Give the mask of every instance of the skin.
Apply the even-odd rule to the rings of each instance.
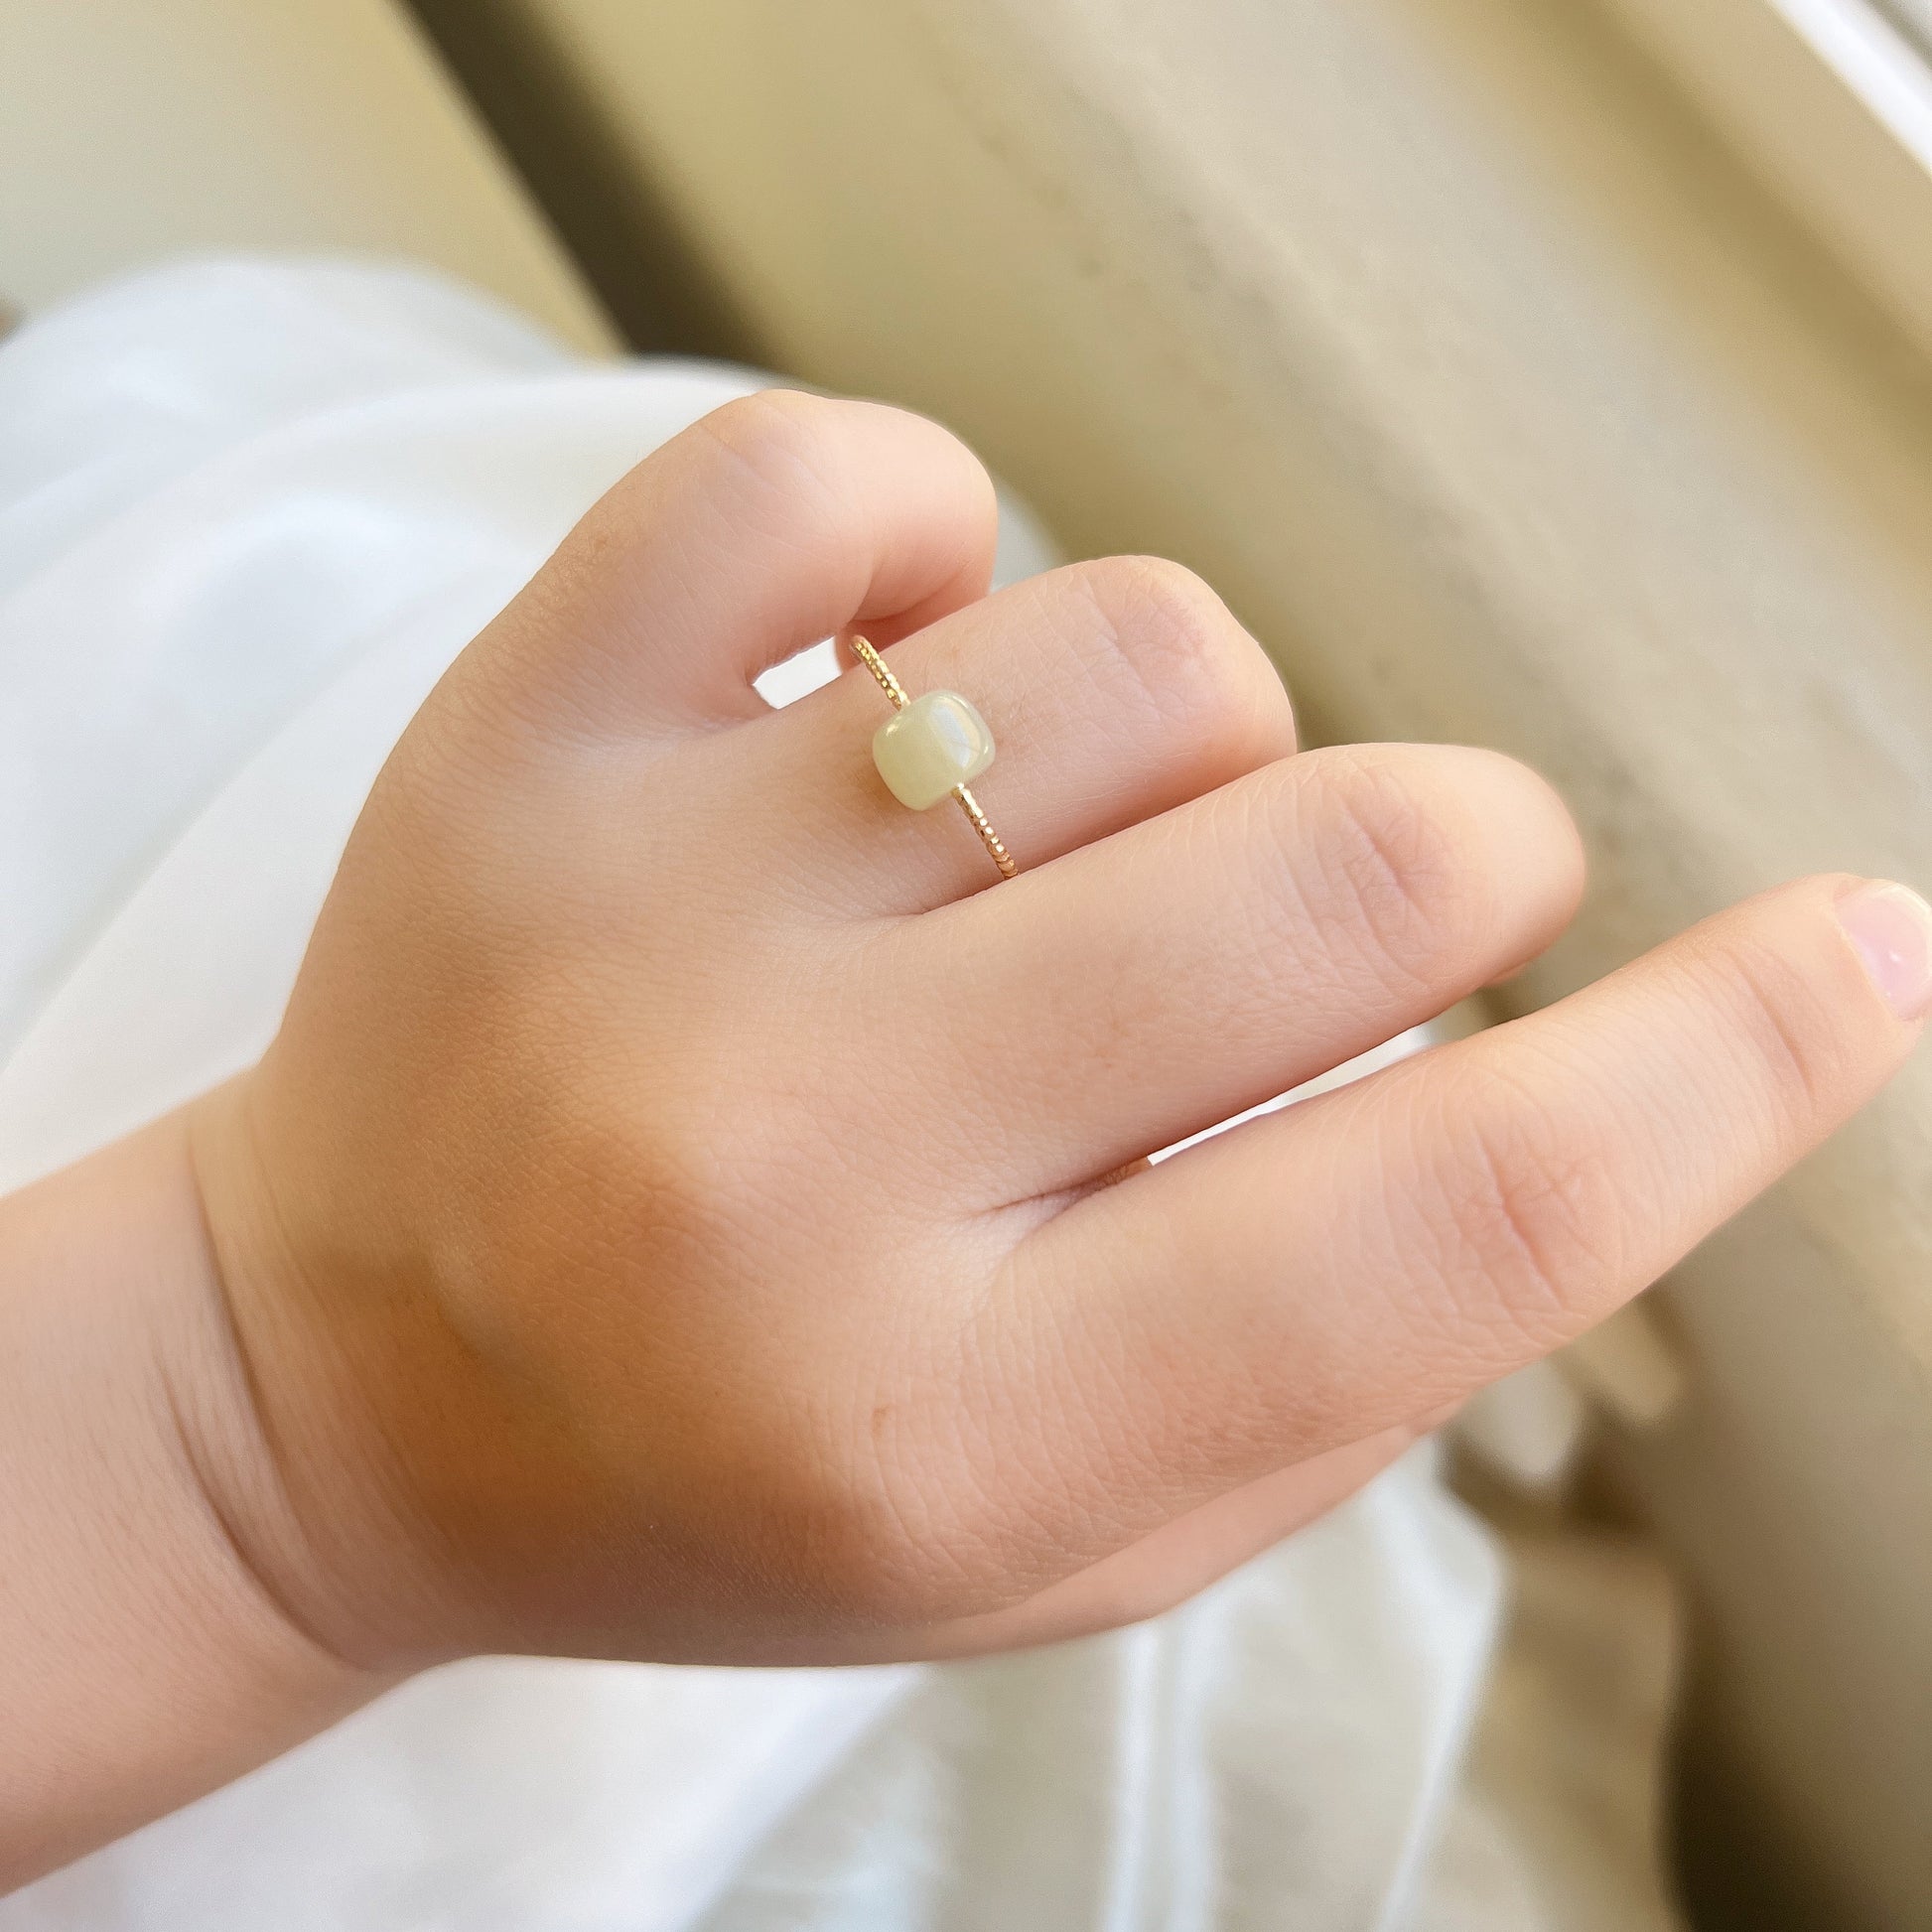
[[[1437,1014],[1547,946],[1582,891],[1578,837],[1549,787],[1509,759],[1464,748],[1378,745],[1297,754],[1290,703],[1260,650],[1198,579],[1149,558],[1082,564],[988,598],[995,500],[976,460],[932,424],[887,408],[774,393],[723,409],[633,471],[457,663],[396,748],[351,840],[275,1045],[245,1077],[0,1207],[0,1540],[1,1877],[19,1881],[238,1773],[422,1666],[483,1650],[760,1664],[942,1656],[1056,1639],[1158,1612],[1338,1501],[1467,1394],[1600,1320],[1849,1116],[1901,1064],[1918,1034],[1911,897],[1848,878],[1807,879],[1732,908],[1562,1004],[1145,1168],[1139,1159]],[[864,629],[911,690],[966,690],[1001,746],[979,794],[1026,871],[1002,885],[958,814],[905,812],[870,768],[882,698],[861,670],[774,715],[751,679],[816,637]],[[1864,963],[1887,914],[1895,971]]]

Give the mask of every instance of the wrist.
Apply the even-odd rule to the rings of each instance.
[[[382,1677],[343,1660],[280,1597],[250,1544],[276,1513],[275,1486],[225,1309],[183,1119],[174,1116],[0,1203],[0,1458],[9,1476],[0,1505],[0,1703],[8,1712],[9,1747],[0,1763],[0,1885],[22,1881],[227,1780],[327,1725],[383,1687]]]
[[[387,1245],[366,1214],[325,1191],[332,1166],[318,1149],[285,1147],[257,1093],[258,1068],[203,1096],[186,1114],[187,1137],[213,1287],[235,1371],[247,1399],[246,1441],[210,1468],[210,1486],[263,1587],[321,1647],[356,1670],[394,1678],[484,1646],[470,1640],[460,1568],[425,1496],[412,1431],[434,1429],[454,1399],[433,1372],[434,1340],[419,1334],[421,1303],[394,1285]]]

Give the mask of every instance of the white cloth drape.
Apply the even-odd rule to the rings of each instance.
[[[239,1783],[0,1902],[0,1932],[670,1932],[1232,1931],[1553,1927],[1502,1825],[1465,1801],[1462,1764],[1500,1617],[1503,1569],[1495,1539],[1443,1488],[1423,1451],[1331,1516],[1153,1625],[1025,1655],[950,1666],[772,1673],[489,1659],[435,1672]],[[268,1040],[342,843],[380,760],[432,681],[605,486],[676,429],[760,378],[703,364],[582,365],[517,321],[425,276],[345,263],[206,263],[153,274],[83,299],[0,345],[0,1188],[68,1160],[248,1062]],[[1023,519],[1010,523],[1004,573],[1021,575],[1042,555]]]

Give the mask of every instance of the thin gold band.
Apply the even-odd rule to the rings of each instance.
[[[952,795],[959,804],[1004,880],[1014,878],[1019,868],[990,823],[969,787],[963,784],[952,788]],[[871,673],[896,710],[903,710],[911,702],[895,674],[872,644],[861,635],[850,639],[855,653]]]

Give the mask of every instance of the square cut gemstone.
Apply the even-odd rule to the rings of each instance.
[[[990,730],[973,705],[961,694],[940,690],[923,694],[898,711],[876,732],[873,742],[874,760],[888,787],[900,802],[916,810],[928,809],[983,773],[993,760],[995,749]]]

